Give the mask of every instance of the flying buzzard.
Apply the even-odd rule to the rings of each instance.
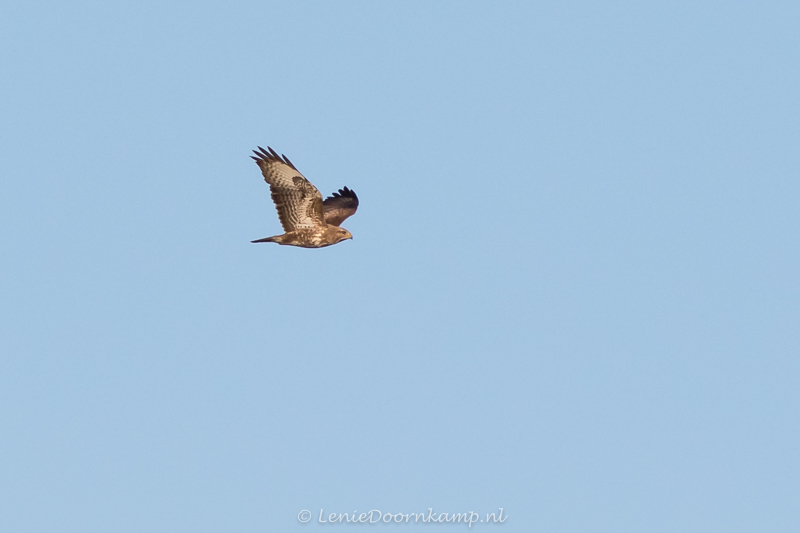
[[[344,220],[355,213],[359,203],[355,192],[345,187],[323,201],[319,190],[301,174],[286,156],[280,155],[268,146],[268,151],[258,146],[258,151],[253,151],[256,155],[252,157],[261,169],[265,180],[270,186],[271,196],[277,210],[285,234],[250,241],[254,243],[263,242],[271,242],[308,248],[319,248],[329,246],[347,239],[352,239],[351,232],[339,226]]]

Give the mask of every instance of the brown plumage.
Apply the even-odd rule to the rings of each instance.
[[[355,192],[345,187],[323,201],[319,190],[301,174],[286,156],[279,155],[270,147],[266,150],[258,146],[258,151],[252,151],[257,155],[252,157],[261,169],[265,180],[270,186],[271,196],[277,210],[279,219],[284,230],[284,234],[252,241],[253,242],[275,242],[279,244],[313,248],[325,247],[353,237],[349,231],[338,226],[347,218],[356,212],[358,205],[358,199]]]

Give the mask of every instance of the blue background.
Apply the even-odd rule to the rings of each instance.
[[[800,6],[795,2],[137,2],[6,2],[0,9],[0,237],[0,429],[0,530],[11,532],[257,532],[355,528],[317,524],[319,509],[329,512],[506,512],[504,525],[474,524],[475,531],[800,531],[800,281],[800,98]],[[360,212],[345,223],[355,240],[317,251],[248,242],[281,231],[258,167],[248,157],[257,144],[284,152],[325,195],[347,184],[360,195]],[[366,527],[466,529],[463,523]],[[296,517],[305,508],[315,517],[306,525]]]

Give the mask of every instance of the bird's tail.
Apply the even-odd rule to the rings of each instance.
[[[279,242],[278,237],[280,236],[271,236],[273,237],[269,237],[251,241],[251,243],[272,242]]]

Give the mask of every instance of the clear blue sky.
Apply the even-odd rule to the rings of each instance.
[[[800,531],[800,34],[798,2],[137,2],[9,2],[0,7],[0,302],[0,530],[11,532],[246,532],[346,530],[467,530],[465,524],[319,525],[318,511],[344,513],[506,512],[504,525],[473,524],[475,531],[538,532]],[[281,232],[267,188],[249,154],[259,144],[284,152],[325,195],[347,184],[361,197],[359,213],[345,223],[355,240],[317,251],[248,242]],[[301,509],[313,513],[309,524],[297,520]]]

